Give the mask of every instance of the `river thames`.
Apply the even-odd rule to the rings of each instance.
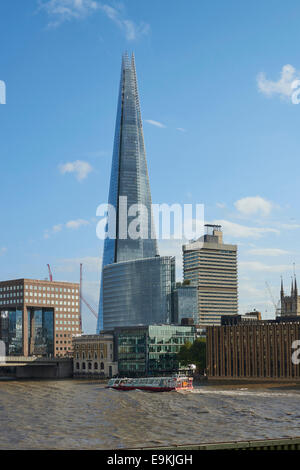
[[[180,393],[176,392],[150,393],[139,391],[122,392],[104,388],[105,384],[83,380],[31,381],[0,380],[0,416],[1,422],[0,449],[112,449],[162,445],[185,444],[267,438],[292,437],[300,436],[300,389],[290,387],[234,386],[210,386],[206,385],[195,387],[193,392]]]

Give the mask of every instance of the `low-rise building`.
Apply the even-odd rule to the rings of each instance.
[[[117,362],[114,359],[114,338],[112,334],[100,333],[102,334],[90,335],[81,335],[73,338],[73,346],[74,350],[73,363],[73,375],[76,377],[114,377],[118,372]]]
[[[227,319],[222,318],[223,322],[222,326],[212,326],[207,328],[207,375],[209,379],[218,380],[223,379],[265,381],[269,380],[300,381],[300,367],[294,357],[295,345],[299,347],[297,343],[300,339],[300,320],[296,319],[279,317],[274,320],[263,321],[245,320],[238,315]]]
[[[179,366],[177,358],[177,354],[184,343],[194,341],[196,337],[196,330],[195,326],[157,325],[152,325],[148,326],[141,326],[117,328],[114,330],[115,340],[115,351],[118,362],[119,376],[147,376],[168,375],[179,371]]]

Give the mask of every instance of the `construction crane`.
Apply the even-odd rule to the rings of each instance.
[[[276,304],[276,302],[271,290],[269,283],[266,280],[265,282],[266,286],[270,296],[272,302],[275,310],[275,315],[280,314],[281,311],[280,306],[280,298]]]
[[[49,279],[51,283],[53,280],[53,278],[50,266],[51,265],[47,264],[49,275]]]
[[[83,326],[81,325],[82,321],[82,302],[84,303],[95,317],[98,318],[98,314],[95,309],[91,306],[83,296],[82,293],[82,275],[83,271],[82,262],[80,265],[80,326]]]

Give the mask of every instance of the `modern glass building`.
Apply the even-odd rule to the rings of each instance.
[[[166,257],[159,259],[153,220],[150,187],[148,174],[136,75],[134,56],[130,59],[124,54],[122,61],[121,76],[115,133],[109,195],[108,201],[110,206],[114,208],[115,216],[111,217],[108,210],[108,231],[109,235],[104,242],[104,246],[97,331],[118,326],[132,325],[136,322],[146,325],[150,323],[170,321],[169,295],[171,290],[173,262],[171,258],[167,261]],[[139,217],[138,237],[131,237],[130,229],[135,223],[137,217]]]
[[[196,285],[182,285],[176,287],[174,294],[174,319],[172,323],[181,324],[182,319],[191,318],[193,319],[195,325],[198,324],[198,290]]]
[[[28,344],[29,355],[47,356],[54,355],[54,309],[48,308],[36,308],[32,307],[27,309],[28,321],[28,341],[25,342]],[[23,310],[16,308],[0,309],[0,338],[5,344],[5,354],[8,356],[15,356],[24,355],[24,342],[25,328],[23,328]]]
[[[5,343],[5,355],[22,355],[23,349],[23,313],[22,309],[10,308],[11,309],[0,310],[0,336],[1,340]]]
[[[178,371],[180,366],[177,359],[177,355],[182,345],[188,342],[194,342],[196,335],[196,330],[194,326],[156,325],[145,327],[115,328],[115,345],[119,371],[119,375],[123,376],[168,375]]]
[[[45,356],[52,355],[54,350],[54,309],[48,309],[44,308],[40,309],[34,308],[27,308],[28,316],[28,335],[29,355],[40,355]]]
[[[107,330],[122,326],[147,325],[155,323],[171,323],[172,313],[172,294],[175,284],[175,257],[158,257],[109,264],[103,268],[103,306],[105,314],[104,317],[104,329]]]

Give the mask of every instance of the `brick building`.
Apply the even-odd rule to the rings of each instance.
[[[273,380],[300,380],[300,365],[293,363],[292,357],[294,352],[293,342],[300,339],[300,321],[279,317],[275,320],[263,321],[249,321],[233,319],[231,323],[227,321],[225,325],[208,327],[207,332],[207,377],[214,380],[222,379]]]
[[[63,356],[70,355],[72,351],[72,337],[81,333],[80,328],[80,314],[79,283],[73,283],[42,280],[19,279],[0,282],[0,339],[6,344],[6,355],[14,355]]]

